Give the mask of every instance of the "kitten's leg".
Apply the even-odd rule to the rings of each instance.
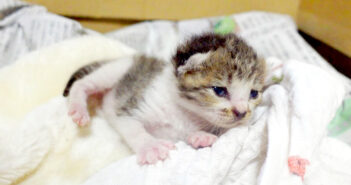
[[[108,115],[107,118],[114,128],[121,134],[125,141],[128,145],[136,154],[138,163],[142,165],[145,164],[153,164],[160,160],[164,160],[168,157],[170,149],[171,150],[176,148],[173,142],[168,140],[158,139],[149,134],[144,127],[143,123],[131,117],[120,117],[113,115]]]
[[[188,140],[187,140],[190,145],[195,148],[205,147],[212,146],[213,143],[217,140],[217,136],[207,132],[201,131],[198,131],[191,133],[188,138]]]
[[[122,58],[104,65],[95,71],[83,78],[75,82],[72,87],[70,91],[69,98],[69,114],[72,118],[74,122],[81,126],[87,124],[90,119],[87,107],[87,100],[90,95],[95,94],[103,93],[111,89],[116,82],[121,79],[124,74],[128,71],[133,62],[132,58]]]

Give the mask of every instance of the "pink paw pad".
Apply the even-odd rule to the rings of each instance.
[[[214,135],[209,133],[203,132],[195,132],[194,134],[188,137],[188,143],[195,148],[206,147],[212,146],[213,143],[217,140],[217,136]]]
[[[173,142],[162,140],[156,140],[155,142],[146,144],[138,153],[137,151],[137,158],[138,162],[140,165],[149,164],[155,164],[157,161],[162,160],[162,161],[168,158],[169,154],[169,150],[175,149],[175,146]]]
[[[298,156],[292,156],[288,158],[288,164],[290,172],[299,176],[304,180],[305,171],[306,169],[306,165],[308,165],[310,164],[308,160],[301,158]]]
[[[72,117],[72,120],[80,126],[83,126],[87,124],[90,120],[89,113],[86,107],[86,106],[79,104],[72,104],[69,106],[69,110],[68,114]]]

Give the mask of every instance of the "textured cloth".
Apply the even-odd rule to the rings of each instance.
[[[98,115],[94,117],[89,128],[79,129],[67,115],[66,99],[60,96],[69,76],[81,66],[97,60],[109,59],[131,54],[135,51],[117,42],[101,37],[84,37],[53,44],[59,41],[82,34],[96,34],[81,27],[77,22],[48,13],[43,7],[31,6],[11,0],[5,0],[0,3],[1,28],[0,33],[4,39],[0,44],[0,52],[2,56],[0,74],[0,184],[10,184],[17,181],[21,184],[70,185],[79,184],[91,177],[85,184],[212,184],[323,184],[350,184],[350,159],[351,153],[349,147],[338,141],[325,136],[325,127],[340,104],[345,93],[345,89],[349,90],[350,81],[339,74],[299,37],[291,18],[281,15],[259,12],[245,13],[231,16],[237,23],[240,35],[264,57],[274,56],[280,59],[267,59],[270,64],[284,64],[282,69],[277,71],[278,76],[284,75],[283,81],[278,85],[272,85],[264,93],[263,103],[257,110],[249,126],[241,126],[233,129],[224,135],[210,148],[195,150],[182,142],[177,143],[177,150],[171,152],[171,158],[162,163],[141,167],[136,164],[134,156],[121,159],[132,154],[116,132]],[[139,51],[164,58],[169,58],[177,42],[193,34],[212,30],[214,25],[221,18],[211,18],[176,22],[162,21],[141,23],[107,35]],[[297,175],[290,173],[287,160],[292,156],[298,156],[309,161],[310,165],[305,165],[304,181]],[[51,31],[52,26],[56,28],[55,37]],[[264,24],[263,20],[269,20],[270,24]],[[300,61],[288,61],[293,57]],[[38,34],[30,35],[34,29]],[[102,167],[109,166],[98,172]]]
[[[64,85],[73,71],[83,65],[93,61],[119,57],[135,53],[135,51],[117,42],[102,37],[88,36],[62,42],[29,54],[13,65],[3,68],[0,72],[1,89],[7,89],[3,92],[0,119],[0,150],[0,184],[9,184],[23,177],[22,184],[78,184],[92,176],[85,184],[177,184],[264,184],[302,184],[301,178],[289,172],[288,165],[288,157],[297,155],[310,161],[310,165],[306,166],[304,184],[317,184],[322,180],[331,184],[336,181],[340,185],[350,182],[350,160],[351,152],[348,146],[325,136],[326,126],[341,103],[345,93],[345,85],[338,77],[318,67],[297,61],[283,61],[273,58],[267,60],[270,66],[283,65],[281,69],[275,70],[273,74],[284,75],[283,81],[279,84],[269,86],[263,94],[263,103],[256,109],[253,119],[249,123],[232,129],[218,139],[213,147],[196,150],[181,142],[177,143],[177,150],[171,152],[170,158],[163,163],[147,166],[138,166],[134,156],[122,159],[131,154],[128,148],[117,134],[99,114],[93,118],[91,126],[83,129],[78,128],[67,114],[66,99],[61,96]],[[37,108],[34,107],[56,96],[60,96]],[[111,163],[111,165],[97,173],[99,169]],[[73,52],[75,55],[67,55],[67,51]],[[27,110],[33,111],[25,117]],[[20,93],[9,96],[13,92]],[[41,72],[34,73],[35,69]],[[322,174],[323,178],[318,177]]]
[[[257,109],[249,126],[240,126],[232,129],[222,136],[218,140],[212,147],[196,150],[181,142],[177,143],[177,150],[171,152],[170,158],[164,162],[160,162],[155,165],[143,166],[138,166],[135,161],[135,157],[126,158],[112,164],[93,176],[83,185],[90,185],[97,184],[101,185],[146,184],[172,184],[187,185],[198,184],[205,185],[228,184],[259,184],[263,185],[282,184],[329,184],[348,185],[351,181],[351,150],[349,146],[326,136],[326,126],[332,118],[345,93],[345,89],[342,83],[336,78],[326,72],[314,66],[296,61],[288,61],[283,64],[282,73],[284,78],[280,85],[271,85],[263,94],[263,102]],[[289,171],[288,157],[296,155],[306,158],[311,163],[305,166],[306,175],[302,178]],[[270,58],[267,63],[279,63],[278,59]],[[328,149],[336,147],[337,151]]]

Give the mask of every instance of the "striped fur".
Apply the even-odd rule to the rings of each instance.
[[[80,68],[72,75],[67,83],[67,84],[64,90],[63,95],[65,97],[69,96],[69,93],[71,88],[75,81],[81,79],[94,71],[102,66],[102,65],[107,62],[95,62],[88,65],[84,66]]]
[[[130,111],[133,109],[137,109],[138,104],[144,97],[145,91],[160,73],[161,73],[165,66],[165,62],[152,57],[140,56],[136,56],[138,57],[134,57],[134,63],[123,78],[117,83],[118,88],[116,90],[115,98],[119,102],[116,106],[116,114],[120,116],[121,115],[130,115]]]
[[[255,107],[260,102],[265,74],[265,62],[259,59],[253,49],[242,40],[234,34],[220,35],[208,33],[193,37],[184,44],[179,46],[171,64],[151,57],[134,57],[128,56],[122,59],[118,59],[103,66],[99,63],[95,63],[82,68],[73,75],[68,83],[64,94],[69,96],[69,110],[73,120],[80,125],[89,124],[90,116],[86,108],[88,96],[101,92],[103,93],[102,111],[109,122],[121,135],[131,149],[137,153],[137,157],[140,164],[152,164],[159,160],[165,160],[168,156],[168,151],[175,148],[174,142],[183,140],[195,148],[212,146],[218,135],[235,126],[246,123]],[[222,89],[225,94],[219,93],[217,89]],[[69,95],[70,87],[74,84]],[[82,79],[75,83],[76,79]],[[84,78],[88,73],[92,73]]]

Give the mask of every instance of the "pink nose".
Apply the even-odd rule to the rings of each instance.
[[[240,112],[236,109],[234,109],[236,108],[232,109],[233,114],[239,119],[243,119],[241,118],[245,117],[246,113],[246,111]]]

